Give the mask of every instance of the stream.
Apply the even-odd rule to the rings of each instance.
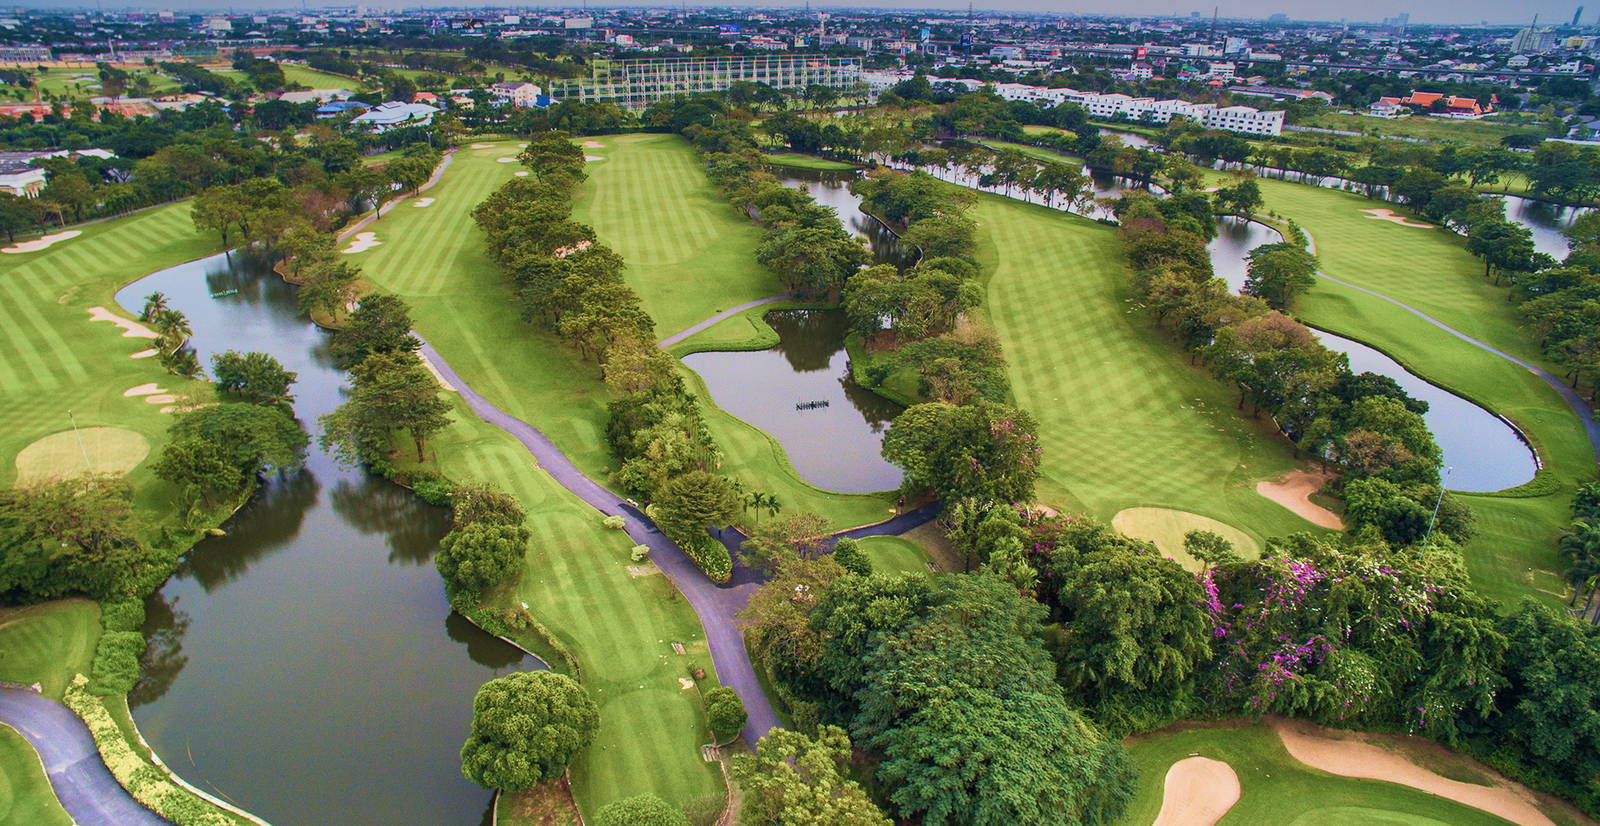
[[[186,556],[175,575],[147,602],[149,647],[130,704],[141,731],[162,758],[186,780],[280,826],[323,824],[486,824],[492,794],[461,777],[458,754],[470,721],[472,696],[483,681],[537,663],[450,611],[431,556],[448,527],[448,514],[390,483],[338,465],[313,443],[304,471],[272,479],[224,525],[227,535],[203,540]],[[315,434],[317,417],[341,404],[345,381],[326,356],[324,334],[295,312],[294,289],[255,261],[219,255],[156,272],[118,291],[117,302],[136,314],[151,291],[163,291],[194,327],[193,345],[204,364],[223,349],[269,352],[298,376],[294,413]]]

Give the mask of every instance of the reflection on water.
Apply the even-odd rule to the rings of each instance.
[[[1275,230],[1257,222],[1231,217],[1222,217],[1217,220],[1217,235],[1208,245],[1215,275],[1225,280],[1231,291],[1236,293],[1242,291],[1247,277],[1248,255],[1255,247],[1281,241],[1283,237]]]
[[[1536,251],[1550,255],[1558,260],[1564,259],[1569,251],[1566,238],[1561,232],[1572,225],[1574,220],[1589,209],[1562,205],[1518,196],[1504,196],[1506,217],[1529,228]]]
[[[898,488],[902,472],[880,456],[883,434],[901,407],[851,381],[844,341],[848,326],[841,311],[786,310],[769,312],[765,318],[781,337],[777,347],[760,351],[695,353],[682,360],[702,377],[714,402],[727,412],[777,438],[801,478],[823,489],[851,493],[876,492]]]
[[[343,468],[314,447],[303,472],[270,480],[224,527],[228,534],[206,539],[187,555],[175,576],[146,603],[149,642],[141,681],[129,698],[139,725],[159,754],[188,780],[282,826],[309,824],[480,823],[490,795],[460,776],[459,755],[477,686],[497,674],[535,665],[516,650],[451,613],[430,558],[447,527],[447,513],[386,482]],[[120,291],[117,301],[136,312],[146,294],[159,290],[190,318],[202,363],[223,349],[268,351],[298,375],[295,415],[311,426],[342,401],[343,376],[328,362],[324,335],[295,313],[293,288],[248,260],[230,262],[218,256],[156,273]]]
[[[845,229],[857,237],[865,240],[873,254],[875,264],[891,264],[903,268],[916,262],[916,253],[914,248],[903,252],[899,249],[899,239],[883,222],[861,209],[861,198],[849,191],[849,183],[857,178],[859,173],[852,171],[832,171],[783,169],[780,179],[785,186],[804,188],[818,204],[834,209]]]

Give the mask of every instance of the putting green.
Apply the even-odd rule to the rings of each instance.
[[[1259,557],[1261,548],[1258,542],[1248,534],[1230,525],[1201,515],[1173,509],[1154,507],[1135,507],[1119,511],[1112,520],[1112,526],[1120,532],[1131,537],[1152,542],[1162,554],[1173,558],[1189,570],[1198,571],[1201,565],[1184,551],[1184,537],[1189,531],[1204,530],[1219,534],[1231,542],[1241,557],[1252,559]]]
[[[23,483],[58,477],[73,476],[85,473],[123,475],[137,466],[149,453],[149,443],[141,433],[117,427],[88,427],[54,433],[30,444],[16,455],[17,481]]]
[[[859,547],[870,559],[875,573],[908,573],[925,574],[930,573],[928,566],[928,555],[921,545],[913,541],[897,536],[874,536],[859,539]]]

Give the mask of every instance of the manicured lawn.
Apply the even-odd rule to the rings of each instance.
[[[1153,822],[1161,808],[1166,771],[1172,764],[1195,754],[1229,763],[1239,778],[1241,798],[1218,823],[1227,826],[1253,824],[1405,824],[1409,826],[1502,826],[1508,822],[1482,811],[1411,788],[1395,784],[1336,776],[1310,768],[1290,756],[1275,733],[1264,724],[1238,727],[1196,728],[1130,740],[1129,750],[1139,773],[1135,798],[1120,823],[1126,826],[1145,826]]]
[[[721,794],[720,776],[699,757],[698,745],[707,741],[697,692],[680,687],[690,660],[710,670],[701,630],[692,610],[660,575],[633,577],[627,569],[630,543],[622,533],[602,529],[599,515],[555,485],[515,440],[458,405],[455,423],[432,444],[451,478],[492,481],[519,497],[530,515],[531,540],[526,571],[515,596],[578,655],[584,680],[602,706],[602,731],[573,769],[575,796],[588,814],[613,798],[650,790],[675,803]],[[469,383],[506,411],[542,428],[585,470],[603,479],[609,460],[603,437],[606,393],[592,364],[581,363],[551,335],[523,323],[498,270],[483,254],[481,233],[471,222],[469,211],[520,167],[496,159],[518,152],[514,142],[502,142],[489,149],[458,151],[442,182],[424,195],[436,200],[424,209],[403,202],[371,227],[385,243],[352,257],[379,288],[400,294],[413,305],[416,327]],[[690,653],[676,656],[669,645],[681,641]]]
[[[1188,364],[1178,347],[1158,336],[1146,315],[1135,307],[1115,230],[1076,216],[991,195],[980,195],[974,216],[980,225],[979,257],[990,277],[986,309],[1003,342],[1016,401],[1038,420],[1043,459],[1035,498],[1064,512],[1084,512],[1106,521],[1125,507],[1165,506],[1217,519],[1259,540],[1314,527],[1254,492],[1256,481],[1273,478],[1296,466],[1288,446],[1261,423],[1239,417],[1230,390]]]
[[[25,684],[40,684],[44,695],[59,699],[74,674],[90,672],[96,644],[101,633],[99,605],[88,599],[64,599],[30,606],[0,609],[0,680]]]
[[[1045,162],[1073,164],[1082,162],[1078,158],[1060,153],[1048,148],[998,140],[989,139],[982,141],[983,145],[997,151],[1008,149],[1013,149],[1032,159]]]
[[[621,254],[628,265],[624,275],[655,320],[658,338],[672,334],[731,306],[784,292],[773,275],[756,261],[753,254],[762,232],[716,194],[690,145],[678,135],[632,134],[584,140],[602,145],[584,147],[585,154],[605,159],[588,164],[589,177],[575,206],[573,219],[593,226],[601,240]]]
[[[206,255],[217,247],[217,237],[194,230],[187,202],[150,209],[127,217],[82,227],[82,234],[37,252],[0,255],[0,425],[0,484],[10,485],[16,477],[15,456],[35,440],[72,429],[69,409],[79,427],[102,426],[125,428],[141,434],[149,444],[152,458],[159,453],[172,417],[142,399],[122,396],[125,389],[153,381],[172,393],[210,394],[210,384],[173,378],[151,358],[130,360],[129,355],[149,346],[149,339],[123,337],[112,323],[90,320],[87,308],[99,306],[123,315],[113,300],[115,289],[152,271]],[[172,489],[150,475],[148,458],[131,472],[141,507],[159,518],[171,513]]]
[[[20,734],[8,726],[0,725],[0,823],[23,824],[30,826],[72,826],[73,822],[56,798],[36,752]]]
[[[870,558],[875,573],[897,573],[928,574],[928,553],[923,547],[914,541],[897,536],[872,536],[859,540],[859,547]]]
[[[1531,438],[1558,490],[1544,496],[1518,499],[1484,495],[1465,496],[1479,518],[1479,532],[1466,548],[1467,565],[1479,590],[1510,605],[1530,594],[1553,600],[1564,590],[1558,575],[1564,566],[1554,551],[1554,538],[1565,524],[1572,485],[1594,475],[1594,456],[1582,426],[1559,395],[1538,377],[1503,359],[1472,346],[1391,303],[1322,279],[1296,306],[1297,315],[1318,326],[1359,339],[1387,352],[1419,375],[1466,396],[1511,419]],[[1505,290],[1482,278],[1482,265],[1465,251],[1462,240],[1441,230],[1424,230],[1366,218],[1360,211],[1378,204],[1353,194],[1264,179],[1265,210],[1295,219],[1312,234],[1326,273],[1405,302],[1473,337],[1533,363],[1545,363],[1531,338],[1520,328],[1514,307],[1505,300]]]
[[[1486,120],[1468,121],[1422,116],[1387,119],[1332,111],[1317,114],[1300,125],[1359,132],[1375,135],[1390,135],[1453,143],[1491,144],[1498,145],[1502,137],[1514,134],[1530,133],[1544,136],[1544,130],[1536,125],[1515,125]]]
[[[300,84],[308,89],[346,89],[353,92],[362,90],[364,84],[358,79],[316,70],[304,65],[283,63],[280,66],[287,82]]]
[[[763,159],[769,163],[778,166],[827,171],[842,171],[860,168],[859,164],[854,164],[827,159],[801,153],[787,152],[766,154]]]

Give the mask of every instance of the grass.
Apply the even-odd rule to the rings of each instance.
[[[1298,125],[1358,132],[1365,134],[1407,137],[1440,142],[1498,145],[1502,137],[1515,134],[1534,134],[1544,136],[1544,130],[1536,126],[1506,124],[1488,120],[1458,120],[1425,116],[1416,116],[1388,119],[1331,111],[1317,114]]]
[[[753,253],[762,232],[722,200],[710,183],[692,147],[677,135],[632,134],[591,139],[602,146],[586,146],[585,153],[605,160],[588,164],[589,177],[576,202],[573,219],[594,227],[601,241],[620,253],[628,265],[624,275],[655,320],[657,337],[667,336],[731,306],[784,292],[772,273],[755,261]]]
[[[25,824],[32,826],[72,826],[73,820],[61,806],[54,794],[37,753],[21,735],[8,726],[0,725],[0,823]]]
[[[1312,769],[1291,758],[1272,729],[1261,725],[1197,727],[1130,740],[1129,750],[1139,774],[1135,797],[1119,823],[1132,826],[1152,823],[1161,807],[1166,770],[1175,762],[1196,754],[1228,763],[1239,777],[1241,798],[1219,822],[1220,826],[1266,823],[1306,825],[1317,824],[1405,824],[1409,826],[1476,826],[1503,825],[1508,822],[1483,811],[1398,784],[1341,777]]]
[[[837,161],[800,153],[790,152],[781,152],[764,155],[764,160],[771,165],[795,168],[826,171],[846,171],[860,168],[859,164]]]
[[[870,558],[875,573],[889,573],[928,574],[928,552],[917,542],[898,536],[872,536],[859,539],[859,548]]]
[[[92,64],[87,67],[51,67],[41,76],[30,64],[29,69],[34,81],[34,87],[27,89],[7,84],[0,83],[0,98],[19,100],[33,100],[36,93],[69,99],[95,97],[103,95],[97,70]],[[131,77],[143,74],[149,75],[152,83],[152,93],[156,95],[169,94],[178,91],[180,85],[177,81],[153,68],[125,64],[118,67],[128,72]],[[132,96],[131,90],[123,96]],[[85,75],[92,77],[79,78]]]
[[[101,632],[99,605],[88,599],[64,599],[22,607],[0,609],[0,680],[24,684],[40,684],[44,696],[60,699],[73,674],[90,672],[96,646]]]
[[[1247,559],[1259,558],[1261,547],[1252,537],[1231,526],[1206,517],[1167,508],[1140,507],[1126,509],[1118,513],[1112,520],[1113,527],[1125,535],[1152,542],[1161,553],[1176,560],[1191,571],[1200,571],[1202,565],[1184,550],[1184,536],[1191,530],[1204,530],[1219,534],[1230,541],[1238,555]]]
[[[1296,314],[1310,323],[1363,341],[1385,351],[1418,374],[1513,420],[1537,447],[1554,492],[1522,499],[1483,494],[1463,496],[1478,516],[1479,532],[1464,550],[1467,565],[1478,590],[1510,606],[1528,594],[1552,602],[1564,591],[1553,541],[1565,523],[1572,486],[1594,475],[1594,455],[1580,422],[1557,393],[1538,377],[1499,357],[1472,346],[1391,303],[1321,279],[1296,307]],[[1402,301],[1473,337],[1530,362],[1548,365],[1520,324],[1504,290],[1483,278],[1482,265],[1465,251],[1463,240],[1442,230],[1423,230],[1366,218],[1360,213],[1374,202],[1349,193],[1277,181],[1261,180],[1266,210],[1295,220],[1313,235],[1324,270],[1331,275]]]
[[[578,655],[585,682],[601,705],[602,727],[596,742],[573,765],[574,796],[588,815],[614,798],[649,791],[677,804],[723,794],[716,768],[703,762],[697,747],[707,739],[697,691],[679,685],[691,661],[710,670],[710,661],[696,615],[662,576],[633,577],[627,570],[630,543],[622,533],[604,529],[597,514],[564,491],[536,467],[521,444],[458,404],[454,424],[431,443],[445,473],[455,479],[491,481],[519,498],[529,513],[532,534],[524,577],[509,602],[527,601],[533,613]],[[606,396],[593,365],[579,362],[558,340],[522,322],[501,276],[483,252],[482,235],[471,222],[469,211],[518,169],[496,159],[518,151],[513,142],[478,150],[460,149],[440,184],[426,194],[436,202],[425,209],[402,203],[371,227],[385,243],[352,257],[378,287],[399,294],[412,304],[417,327],[467,381],[501,408],[542,428],[587,472],[603,479],[609,462],[602,434]],[[677,656],[669,645],[683,641],[688,653]]]
[[[1004,347],[1016,401],[1037,419],[1043,458],[1035,499],[1063,511],[1087,513],[1105,521],[1128,506],[1160,506],[1191,512],[1229,524],[1257,540],[1314,527],[1254,492],[1254,482],[1278,476],[1296,466],[1287,444],[1260,422],[1239,417],[1230,391],[1200,370],[1187,366],[1177,346],[1161,338],[1133,300],[1115,231],[1081,217],[982,193],[972,215],[980,224],[978,257],[989,275],[987,310]]]
[[[15,461],[19,482],[48,479],[54,477],[78,475],[87,471],[97,474],[125,474],[142,461],[149,453],[149,444],[140,433],[116,427],[91,427],[73,431],[65,431],[47,436],[29,445],[18,454]]]
[[[365,85],[358,79],[316,70],[304,65],[285,63],[278,64],[289,84],[297,83],[308,89],[346,89],[352,91],[360,91]]]

